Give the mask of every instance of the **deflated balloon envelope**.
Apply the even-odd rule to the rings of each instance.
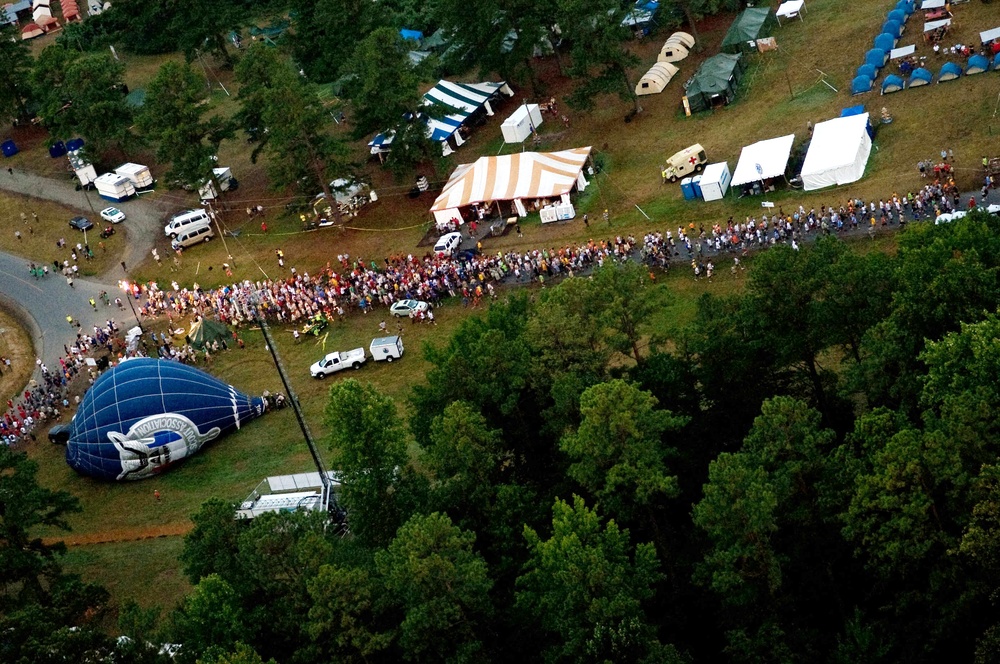
[[[264,412],[266,404],[262,398],[251,398],[205,372],[173,361],[138,358],[123,362],[100,376],[85,395],[72,422],[66,455],[68,464],[80,473],[102,479],[115,480],[143,479],[161,473],[177,462],[198,452],[204,444],[238,429]]]

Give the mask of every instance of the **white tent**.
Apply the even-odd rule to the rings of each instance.
[[[523,104],[501,124],[501,130],[505,143],[520,143],[527,139],[532,133],[543,121],[540,109],[538,104]]]
[[[838,118],[816,124],[801,173],[804,189],[808,191],[834,185],[840,185],[857,181],[862,177],[872,146],[868,131],[869,113]]]
[[[544,198],[562,197],[564,203],[569,203],[569,194],[575,186],[581,192],[588,184],[583,175],[583,169],[591,151],[590,146],[549,153],[526,152],[492,157],[481,157],[475,163],[458,166],[430,209],[439,225],[446,224],[455,218],[462,219],[459,208],[476,204],[503,201],[512,201],[519,215],[523,217],[527,214],[523,201]]]
[[[794,134],[761,141],[747,146],[742,149],[739,161],[734,172],[731,185],[735,187],[784,175],[786,170],[794,138]]]
[[[707,165],[701,176],[700,185],[704,201],[722,200],[729,186],[731,180],[731,176],[727,161]]]
[[[642,95],[657,94],[663,91],[672,78],[679,70],[677,67],[667,62],[656,62],[639,80],[635,88],[635,94],[640,96]]]

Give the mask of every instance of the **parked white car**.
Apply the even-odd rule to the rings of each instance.
[[[393,303],[390,308],[390,313],[397,317],[408,317],[420,313],[426,313],[431,306],[426,302],[410,299],[404,299]]]
[[[313,378],[323,379],[328,375],[335,373],[345,368],[359,369],[367,358],[364,348],[358,348],[344,352],[334,352],[327,355],[322,359],[311,365],[310,372]]]
[[[459,232],[451,232],[442,236],[435,245],[433,250],[436,254],[440,254],[449,257],[458,249],[462,241],[462,234]]]
[[[101,218],[106,221],[115,224],[125,221],[126,217],[125,213],[115,207],[108,207],[100,211]]]
[[[960,210],[949,213],[943,213],[936,218],[934,222],[936,225],[953,222],[965,217],[967,215],[967,211]]]

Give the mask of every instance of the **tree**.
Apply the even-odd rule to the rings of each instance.
[[[357,43],[369,35],[384,18],[381,14],[384,10],[383,4],[376,5],[366,0],[293,0],[292,13],[295,29],[287,36],[295,62],[299,64],[308,78],[317,83],[332,81],[353,73],[349,63]],[[351,39],[345,39],[343,35],[351,35]]]
[[[640,512],[647,514],[655,528],[655,507],[662,506],[662,501],[679,493],[677,477],[670,474],[663,460],[667,453],[661,437],[682,427],[686,419],[674,417],[669,411],[656,409],[657,400],[649,394],[622,380],[615,380],[590,387],[581,395],[580,406],[582,420],[578,428],[562,437],[561,448],[573,461],[567,474],[596,497],[604,511],[623,521],[634,520]]]
[[[227,66],[232,66],[232,59],[227,50],[226,33],[238,27],[244,19],[244,9],[235,2],[224,0],[174,0],[173,4],[175,13],[171,22],[165,28],[176,35],[177,46],[185,55],[189,62],[195,58],[199,50],[206,47],[219,58]]]
[[[145,104],[138,118],[141,132],[156,144],[156,156],[159,161],[172,163],[168,178],[187,184],[198,185],[211,178],[219,145],[224,140],[233,136],[234,130],[231,121],[218,115],[205,118],[211,109],[201,79],[189,65],[172,62],[166,62],[148,86]]]
[[[198,664],[276,664],[275,659],[270,659],[265,662],[255,650],[249,646],[243,643],[237,643],[231,651],[221,653],[216,651],[211,652],[198,660]]]
[[[492,611],[489,594],[492,583],[489,578],[486,564],[473,549],[475,534],[457,528],[445,514],[433,513],[425,516],[415,515],[403,525],[387,549],[376,554],[376,564],[386,586],[403,608],[405,616],[399,628],[399,639],[406,658],[412,661],[473,662],[481,658],[483,639]]]
[[[133,111],[124,98],[124,66],[107,54],[78,55],[58,45],[53,45],[46,48],[38,59],[32,78],[34,93],[40,103],[39,115],[53,137],[62,139],[81,134],[87,141],[88,149],[98,155],[112,148],[129,148],[135,143],[130,130],[133,122]]]
[[[564,39],[569,41],[572,64],[568,69],[568,74],[579,82],[569,97],[570,104],[581,109],[593,108],[595,97],[616,92],[621,99],[631,102],[636,113],[640,110],[629,70],[639,65],[639,58],[628,51],[623,42],[632,36],[630,30],[621,24],[626,15],[623,3],[613,0],[556,0],[557,22],[561,28]]]
[[[25,103],[31,93],[30,87],[24,83],[29,80],[33,62],[27,43],[17,37],[15,26],[7,25],[0,28],[0,71],[4,72],[0,79],[0,122],[16,119],[26,119],[28,115]]]
[[[407,49],[397,30],[390,28],[378,28],[358,43],[348,66],[354,77],[344,90],[354,106],[353,120],[355,137],[360,138],[378,131],[397,131],[409,121],[403,117],[408,114],[414,117],[421,108],[421,98],[418,91],[419,79],[409,60]]]
[[[317,576],[308,583],[309,593],[313,604],[309,611],[309,635],[318,644],[329,661],[367,663],[392,646],[396,632],[387,615],[389,600],[380,579],[364,566],[324,565]]]
[[[251,639],[253,632],[252,626],[244,612],[239,598],[231,585],[218,575],[210,574],[200,580],[174,617],[176,637],[185,652],[199,656],[212,648],[229,651],[242,641]]]
[[[400,494],[402,472],[408,461],[402,426],[394,402],[369,384],[363,385],[355,379],[348,379],[334,386],[330,391],[326,409],[326,424],[330,429],[328,444],[333,453],[332,464],[341,474],[342,481],[341,498],[348,512],[351,531],[362,541],[372,546],[384,546],[391,540],[397,528],[406,518],[404,505]]]
[[[629,545],[629,530],[621,530],[612,519],[603,525],[596,511],[587,508],[582,498],[574,496],[572,505],[557,499],[553,507],[552,536],[544,541],[534,529],[526,526],[524,532],[530,551],[530,558],[517,582],[516,608],[524,613],[526,622],[536,624],[549,636],[544,655],[547,662],[672,662],[680,660],[673,648],[659,643],[642,607],[653,595],[652,587],[660,577],[657,558],[652,544]]]
[[[241,522],[235,518],[236,505],[217,498],[207,500],[192,517],[194,528],[184,536],[184,547],[180,556],[180,561],[190,582],[195,585],[203,578],[211,574],[216,574],[231,583],[236,581],[242,576],[237,561],[239,536],[243,529]]]

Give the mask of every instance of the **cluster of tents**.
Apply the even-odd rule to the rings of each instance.
[[[880,71],[890,61],[890,55],[903,33],[906,22],[916,9],[914,0],[898,0],[896,6],[889,12],[879,35],[875,37],[872,48],[865,54],[864,61],[857,71],[851,85],[852,94],[861,94],[871,90]]]
[[[938,83],[954,80],[963,75],[973,75],[985,72],[990,70],[990,61],[984,56],[976,54],[969,58],[965,70],[960,65],[950,61],[943,65],[937,76]],[[932,72],[925,68],[920,67],[912,71],[908,79],[904,80],[900,75],[890,75],[886,77],[881,86],[881,94],[888,94],[906,89],[930,84],[934,79]],[[1000,53],[994,59],[992,67],[994,71],[1000,71]]]
[[[657,61],[639,80],[635,88],[635,95],[641,95],[657,94],[663,91],[672,78],[679,72],[679,68],[673,64],[687,57],[695,42],[694,37],[686,32],[674,32],[666,41],[659,51]]]

